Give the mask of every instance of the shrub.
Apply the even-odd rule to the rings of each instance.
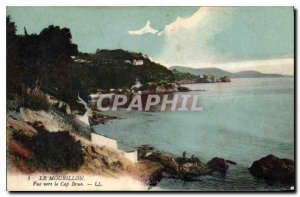
[[[68,131],[54,132],[50,132],[45,129],[41,126],[34,124],[33,127],[39,132],[31,137],[19,132],[13,132],[13,139],[19,142],[23,145],[29,150],[30,150],[33,156],[33,160],[34,166],[38,169],[45,171],[50,171],[73,170],[78,170],[84,161],[83,156],[83,152],[81,143],[71,136]]]
[[[31,148],[34,153],[36,157],[37,167],[46,170],[50,170],[59,171],[64,169],[73,170],[78,170],[83,163],[84,162],[83,157],[82,145],[81,145],[80,141],[76,141],[74,137],[70,135],[68,131],[56,132],[50,132],[46,131],[44,132],[40,132],[36,135],[32,137],[31,144]]]
[[[47,97],[40,92],[31,92],[25,96],[25,107],[29,108],[33,110],[43,110],[48,111],[50,107],[50,105],[48,101]]]
[[[9,152],[13,154],[18,156],[19,157],[29,160],[32,159],[32,155],[30,151],[29,151],[25,148],[21,144],[14,140],[10,140],[8,144],[8,146]]]

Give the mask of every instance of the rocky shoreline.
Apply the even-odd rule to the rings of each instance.
[[[143,145],[138,148],[138,159],[143,161],[147,161],[151,165],[155,166],[155,168],[148,168],[153,171],[148,178],[147,182],[151,185],[155,185],[163,178],[167,178],[180,179],[186,181],[194,181],[197,177],[205,175],[210,175],[215,172],[222,174],[224,176],[226,172],[230,165],[234,165],[237,163],[230,161],[226,160],[222,158],[215,157],[205,164],[205,163],[201,162],[199,158],[192,155],[190,158],[186,158],[185,151],[182,157],[176,157],[168,153],[156,150],[152,147],[147,145]]]
[[[196,181],[200,176],[213,175],[217,174],[222,177],[226,177],[226,173],[230,166],[238,164],[236,162],[222,158],[215,157],[206,163],[204,163],[197,157],[193,155],[189,158],[186,157],[186,153],[184,152],[182,157],[177,157],[171,154],[162,151],[156,150],[152,147],[147,145],[143,145],[138,148],[138,157],[140,162],[147,163],[149,171],[147,177],[143,177],[144,181],[151,186],[154,186],[160,182],[162,178],[166,178],[179,179],[185,181]],[[281,159],[273,155],[269,155],[256,161],[254,161],[249,169],[249,173],[254,177],[260,179],[264,179],[268,185],[282,184],[292,188],[295,184],[295,176],[294,161],[287,159]]]
[[[202,162],[199,158],[195,156],[187,157],[185,151],[180,158],[173,155],[156,149],[148,145],[143,145],[137,148],[138,159],[138,163],[133,163],[125,158],[118,152],[105,147],[100,147],[93,145],[85,135],[82,127],[75,126],[73,111],[68,104],[52,98],[48,100],[51,106],[49,110],[42,110],[38,111],[15,107],[7,109],[7,133],[9,142],[8,146],[11,162],[16,164],[8,169],[17,169],[23,173],[31,173],[41,170],[36,165],[36,151],[26,143],[34,136],[41,135],[51,136],[53,132],[66,137],[70,134],[75,139],[74,143],[82,146],[82,163],[78,164],[77,171],[93,174],[103,174],[117,177],[126,174],[140,181],[149,186],[153,186],[159,183],[161,179],[166,178],[179,179],[185,181],[194,181],[201,176],[212,175],[216,173],[225,177],[227,170],[233,165],[237,164],[233,161],[222,158],[215,157],[206,163]],[[295,176],[294,161],[287,159],[281,159],[272,155],[269,155],[253,162],[248,172],[256,178],[263,179],[269,184],[279,183],[294,186],[295,182]],[[109,119],[115,119],[118,117],[111,117],[103,115],[99,112],[92,110],[92,114],[90,120],[91,125],[106,124]],[[66,139],[69,144],[72,137]],[[66,168],[71,172],[75,170]]]

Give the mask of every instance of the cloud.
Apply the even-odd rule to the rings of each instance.
[[[293,57],[293,10],[289,8],[276,8],[264,7],[260,8],[248,7],[202,7],[189,17],[179,17],[174,21],[164,27],[162,31],[156,35],[163,37],[163,45],[160,55],[154,58],[164,65],[169,66],[179,65],[197,68],[206,67],[219,67],[226,70],[258,70],[262,72],[273,73],[282,73],[289,74],[293,73],[293,66],[292,62],[293,58],[285,59],[284,56]]]
[[[205,7],[201,8],[197,11],[190,17],[183,18],[181,17],[177,17],[177,19],[173,22],[165,26],[164,30],[158,33],[159,36],[165,33],[168,34],[176,33],[177,32],[183,29],[192,28],[196,26],[208,13],[215,9],[216,8],[208,7]]]
[[[218,67],[223,69],[232,71],[249,70],[255,70],[266,73],[272,73],[293,74],[293,8],[281,7],[276,8],[270,7],[201,7],[189,17],[178,16],[174,21],[164,26],[161,31],[157,31],[150,26],[150,20],[142,29],[127,32],[132,35],[141,35],[149,33],[157,36],[151,36],[151,45],[156,46],[152,43],[159,42],[159,47],[156,47],[155,51],[159,51],[156,55],[150,54],[154,59],[167,67],[177,65],[197,68],[210,67]]]
[[[168,65],[183,65],[192,64],[197,65],[201,62],[205,62],[208,63],[212,61],[217,62],[223,61],[223,55],[219,53],[213,45],[215,35],[222,31],[225,23],[230,24],[231,13],[234,8],[203,7],[202,7],[195,12],[192,16],[184,18],[179,17],[173,22],[165,26],[164,30],[158,33],[158,36],[164,37],[164,45],[160,57],[156,57],[163,62]]]
[[[127,32],[131,35],[141,35],[149,33],[154,34],[155,34],[159,31],[154,29],[150,26],[150,21],[148,20],[145,26],[142,28],[138,30],[133,31],[129,31]]]

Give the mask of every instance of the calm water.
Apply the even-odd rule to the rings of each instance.
[[[149,144],[158,149],[178,155],[186,150],[188,157],[192,154],[199,156],[205,162],[216,156],[235,161],[239,164],[231,167],[225,177],[207,176],[200,177],[198,181],[191,182],[169,179],[162,180],[153,190],[268,190],[281,189],[282,186],[267,186],[264,181],[254,179],[249,173],[247,169],[256,160],[269,154],[273,154],[279,157],[294,159],[294,93],[293,78],[261,78],[259,79],[233,79],[232,83],[199,84],[185,85],[194,90],[207,90],[196,92],[203,107],[203,111],[197,112],[130,112],[122,111],[109,113],[122,119],[113,120],[110,124],[96,126],[95,130],[99,133],[117,139],[121,149],[132,150],[143,144]]]

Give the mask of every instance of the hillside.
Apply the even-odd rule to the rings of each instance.
[[[168,69],[172,70],[175,69],[180,72],[186,73],[190,73],[194,75],[198,75],[203,76],[204,74],[209,75],[213,75],[217,78],[224,77],[222,76],[227,76],[232,77],[232,73],[226,71],[221,69],[212,67],[210,68],[202,68],[200,69],[187,67],[177,66],[173,66]]]
[[[21,95],[27,89],[31,90],[36,89],[44,92],[68,103],[74,108],[78,107],[77,99],[78,93],[85,101],[89,100],[88,95],[99,90],[109,91],[111,89],[130,89],[135,83],[137,79],[143,84],[150,82],[174,82],[174,76],[172,72],[164,66],[151,61],[145,54],[127,51],[122,49],[109,50],[105,49],[98,49],[93,53],[84,53],[79,51],[76,43],[73,44],[71,30],[68,28],[51,25],[45,28],[39,34],[29,34],[24,29],[24,35],[17,34],[15,23],[7,16],[7,40],[6,44],[7,62],[7,90],[8,96]]]
[[[237,72],[235,73],[226,71],[218,68],[213,67],[207,68],[194,68],[179,66],[173,66],[168,69],[172,70],[175,69],[180,72],[189,73],[193,74],[194,75],[199,75],[203,76],[204,74],[207,75],[213,75],[217,78],[219,78],[223,76],[228,76],[231,78],[255,78],[274,77],[288,77],[288,76],[277,74],[267,74],[256,71],[250,71],[252,70]]]
[[[267,74],[261,73],[257,71],[240,71],[242,72],[233,73],[233,78],[258,78],[275,77],[286,77],[286,76],[278,74]]]

